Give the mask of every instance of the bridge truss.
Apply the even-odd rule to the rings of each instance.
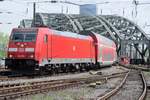
[[[74,32],[78,33],[86,31],[92,31],[98,33],[107,37],[111,39],[115,42],[117,46],[117,50],[118,56],[126,56],[136,61],[136,60],[140,60],[140,63],[150,62],[150,39],[142,29],[136,24],[129,20],[125,18],[120,16],[108,15],[88,16],[79,15],[61,14],[50,14],[42,13],[38,13],[36,14],[35,25],[38,26],[47,26],[54,29],[62,31],[67,31]],[[25,27],[27,26],[22,26]]]

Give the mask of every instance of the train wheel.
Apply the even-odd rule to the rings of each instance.
[[[84,72],[85,70],[84,69],[84,65],[80,65],[79,68],[80,68],[80,72]]]
[[[94,66],[94,70],[98,70],[99,68],[99,67],[96,63]]]
[[[70,68],[70,72],[75,72],[76,70],[75,66],[71,65]]]
[[[67,73],[66,65],[61,65],[61,70],[63,73]]]
[[[41,67],[40,68],[39,73],[42,77],[43,74],[44,76],[46,72],[45,71],[45,70],[43,66]]]
[[[54,71],[55,74],[58,74],[58,68],[55,68]]]
[[[85,65],[85,70],[88,71],[90,70],[90,65],[86,64]]]
[[[67,64],[65,68],[67,73],[70,71],[70,66],[68,65]]]
[[[80,71],[80,66],[77,64],[75,65],[76,71]]]

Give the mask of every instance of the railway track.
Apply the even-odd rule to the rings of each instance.
[[[0,76],[0,82],[11,81],[13,81],[23,79],[31,79],[29,78],[24,76],[20,77],[10,77],[4,76]]]
[[[11,81],[19,79],[28,79],[30,77],[26,76],[22,76],[21,74],[18,74],[6,69],[2,70],[1,68],[0,75],[0,82],[7,81]]]
[[[143,72],[135,70],[130,70],[126,75],[125,77],[120,84],[121,85],[119,85],[115,88],[109,92],[103,95],[104,96],[100,96],[96,99],[99,100],[107,100],[105,99],[114,100],[144,100],[144,99],[146,95],[147,88],[145,79],[143,75]]]
[[[150,100],[150,87],[148,85],[147,89],[147,93],[145,99],[146,100]]]
[[[128,65],[128,66],[120,64],[122,66],[129,69],[132,69],[145,71],[150,71],[150,66],[148,65]]]
[[[52,77],[56,77],[68,75],[73,75],[81,73],[85,74],[83,73],[95,72],[93,73],[98,72],[100,71],[90,71],[88,72],[84,71],[86,72],[81,72],[67,73],[62,73],[52,74],[54,75],[50,74],[45,74],[41,76],[42,75],[28,74],[23,74],[20,72],[15,72],[8,69],[2,68],[0,68],[0,82],[5,81],[11,81],[21,79],[29,79],[38,78],[42,78],[51,76]],[[122,69],[122,70],[126,71],[123,69]]]
[[[150,71],[150,66],[148,65],[143,65],[145,66],[139,65],[132,65],[128,67],[132,68],[130,69],[135,69],[145,71]]]
[[[10,70],[5,68],[4,66],[0,66],[0,72],[5,71],[10,71]]]
[[[21,82],[17,81],[1,82],[0,85],[0,100],[4,100],[11,99],[27,95],[31,94],[35,94],[49,91],[51,90],[51,91],[63,89],[67,88],[74,87],[85,84],[88,84],[95,81],[104,80],[117,77],[120,77],[127,73],[128,72],[124,72],[122,73],[118,73],[105,76],[94,75],[90,77],[82,78],[66,79],[55,80],[45,79],[46,80],[40,79],[35,79],[31,81],[32,80],[20,81]]]

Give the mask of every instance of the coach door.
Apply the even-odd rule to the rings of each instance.
[[[44,37],[45,51],[44,49],[46,58],[48,61],[48,37],[47,33]]]

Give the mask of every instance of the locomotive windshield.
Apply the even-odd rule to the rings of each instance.
[[[12,35],[11,40],[17,42],[34,42],[36,39],[36,33],[34,32],[14,32]]]

